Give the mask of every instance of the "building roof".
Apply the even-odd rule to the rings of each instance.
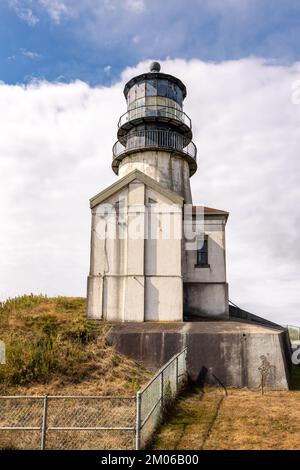
[[[167,80],[172,82],[176,84],[181,88],[183,95],[183,99],[185,98],[187,94],[185,85],[184,85],[182,81],[176,77],[172,75],[159,72],[148,72],[141,74],[130,79],[125,85],[123,93],[126,98],[129,90],[132,86],[136,83],[142,82],[148,79],[149,80],[157,79],[162,80]]]
[[[130,183],[136,179],[142,182],[147,186],[161,194],[172,201],[173,203],[183,205],[183,198],[175,192],[165,188],[160,185],[157,181],[138,170],[134,170],[123,177],[90,199],[90,207],[93,208],[106,200],[114,194],[121,190]]]
[[[197,207],[204,208],[204,214],[207,215],[221,215],[226,216],[226,220],[228,218],[229,214],[229,212],[218,209],[200,205],[198,206],[192,206],[192,213],[195,214],[197,209]]]

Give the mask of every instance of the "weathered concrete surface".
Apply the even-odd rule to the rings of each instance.
[[[204,214],[204,225],[203,229],[208,241],[208,266],[197,265],[197,252],[193,250],[186,250],[183,243],[182,260],[183,281],[184,297],[184,316],[192,315],[202,317],[207,317],[208,320],[220,319],[229,319],[228,298],[228,285],[226,279],[225,235],[225,229],[228,213],[222,211],[218,214],[213,212]],[[195,224],[196,213],[193,213],[193,224]]]
[[[175,193],[161,187],[156,181],[136,170],[102,192],[91,200],[92,214],[91,258],[88,282],[88,296],[87,313],[89,318],[123,322],[164,321],[183,321],[183,288],[181,259],[182,207],[183,199]],[[119,208],[120,199],[124,204],[124,214]]]
[[[216,319],[220,320],[228,319],[229,314],[228,311],[228,285],[226,282],[222,283],[215,283],[211,282],[207,283],[195,282],[184,282],[183,286],[184,292],[184,316],[188,317],[192,315],[193,316],[206,317],[211,320]]]
[[[127,323],[115,326],[110,332],[108,338],[109,343],[114,345],[118,351],[143,363],[147,368],[154,370],[160,367],[175,354],[187,346],[187,352],[188,371],[192,380],[196,382],[216,383],[212,373],[226,386],[256,388],[260,386],[260,373],[258,369],[261,364],[261,356],[265,356],[271,365],[271,370],[267,380],[267,386],[273,389],[288,389],[290,381],[290,345],[286,330],[279,328],[273,328],[236,321],[206,321],[204,322],[169,323]]]
[[[188,162],[173,152],[162,150],[147,150],[143,150],[129,155],[121,161],[119,168],[119,176],[122,177],[130,173],[134,170],[139,170],[155,180],[161,184],[161,186],[177,193],[184,198],[186,203],[192,203],[192,198],[190,185],[189,168]]]

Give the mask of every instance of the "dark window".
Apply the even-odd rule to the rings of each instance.
[[[157,96],[157,81],[154,79],[148,79],[146,82],[146,96]]]
[[[208,265],[208,240],[206,236],[204,239],[204,240],[199,241],[197,245],[197,265]]]
[[[163,97],[167,97],[168,95],[168,80],[158,79],[157,84],[157,95]]]

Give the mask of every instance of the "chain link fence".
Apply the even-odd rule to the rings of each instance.
[[[137,393],[137,422],[136,445],[137,449],[145,448],[152,438],[153,434],[159,425],[165,411],[171,406],[172,402],[185,383],[187,374],[186,361],[187,350],[186,347],[183,351],[176,355],[160,369],[142,390]]]
[[[291,342],[292,341],[300,341],[300,327],[296,326],[288,325],[284,325],[288,330]]]
[[[150,440],[162,417],[166,407],[176,395],[182,385],[186,372],[186,349],[172,358],[135,397],[81,396],[0,396],[0,449],[25,449],[92,450],[96,449],[107,450],[119,449],[123,450],[140,449],[145,447]]]
[[[135,442],[135,409],[136,397],[121,397],[75,396],[47,396],[43,397],[25,396],[14,396],[10,397],[0,397],[0,448],[33,449],[63,449],[67,450],[80,449],[101,449],[108,450],[116,448],[125,449],[132,449]]]

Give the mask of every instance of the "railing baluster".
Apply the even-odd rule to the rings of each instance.
[[[175,131],[151,130],[145,130],[133,131],[128,134],[126,139],[125,146],[118,141],[113,145],[113,159],[124,153],[128,150],[139,149],[150,147],[159,147],[175,149],[179,150],[196,160],[196,145],[192,142],[186,143],[186,138],[181,134]]]
[[[163,116],[173,118],[182,122],[190,128],[192,127],[191,120],[182,109],[179,109],[173,106],[151,105],[143,105],[130,109],[119,118],[118,125],[119,128],[130,121],[139,118],[146,116]]]

